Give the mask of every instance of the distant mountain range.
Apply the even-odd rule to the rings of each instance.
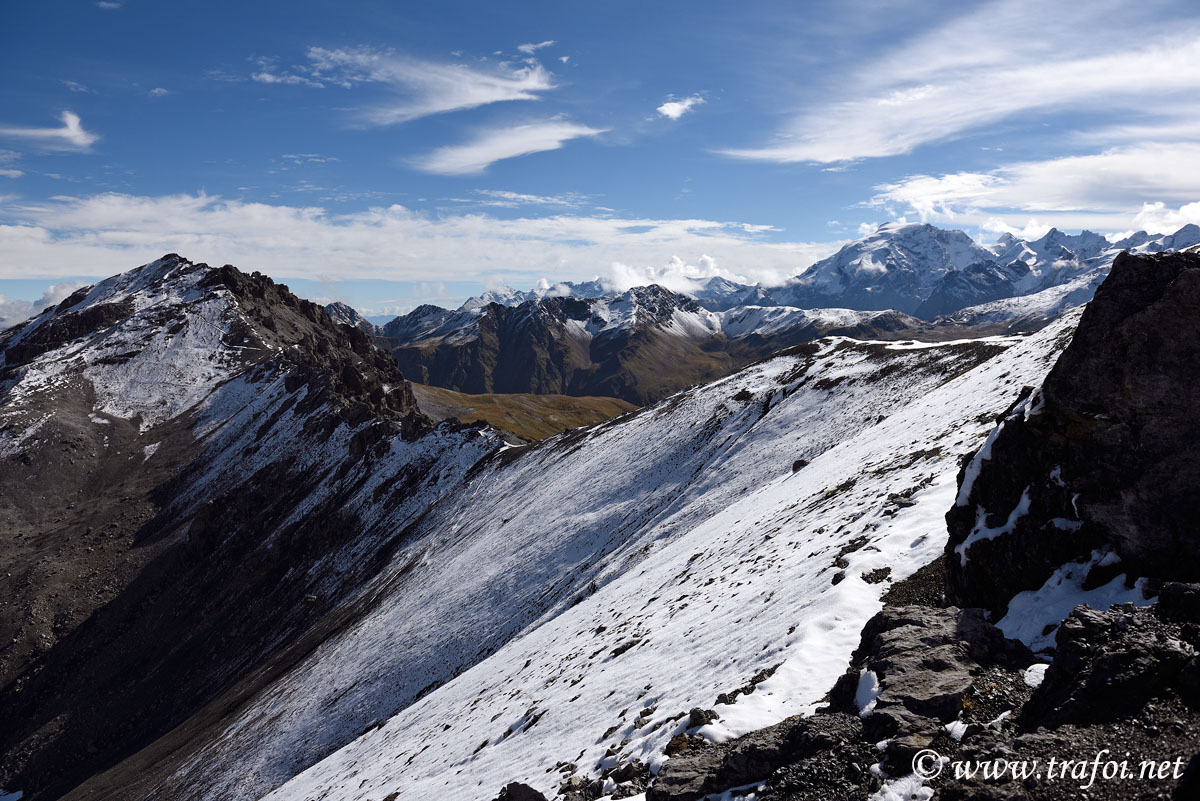
[[[1087,302],[1118,253],[1180,250],[1200,243],[1200,227],[1191,224],[1168,236],[1138,232],[1114,243],[1088,230],[1073,236],[1054,229],[1030,242],[1007,234],[992,246],[981,246],[964,233],[924,224],[889,223],[779,286],[746,285],[715,276],[686,294],[654,285],[619,291],[604,281],[545,283],[527,292],[503,287],[469,299],[455,311],[427,304],[378,327],[342,303],[329,306],[331,317],[370,332],[393,353],[405,375],[418,382],[469,393],[552,393],[613,396],[638,404],[658,400],[684,387],[718,378],[783,348],[829,335],[882,339],[935,339],[1036,330],[1067,310]]]

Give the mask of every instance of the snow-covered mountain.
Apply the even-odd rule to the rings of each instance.
[[[1200,227],[1190,223],[1172,234],[1149,234],[1141,230],[1114,242],[1089,230],[1073,236],[1055,229],[1036,239],[1026,241],[1006,232],[993,245],[981,246],[961,231],[944,230],[928,224],[886,223],[871,234],[845,246],[835,254],[816,263],[781,286],[746,285],[715,276],[696,290],[683,293],[695,298],[704,308],[719,312],[743,306],[788,306],[798,308],[844,308],[858,310],[893,309],[928,320],[1007,298],[1025,297],[1072,282],[1099,269],[1099,281],[1117,254],[1126,250],[1139,254],[1185,249],[1200,242]],[[477,313],[491,301],[510,307],[556,294],[544,280],[537,289],[526,292],[505,288],[469,300],[460,308]],[[602,280],[581,284],[556,284],[558,295],[589,298],[615,294]]]
[[[393,360],[358,329],[336,325],[321,307],[297,298],[263,276],[202,265],[171,255],[78,292],[0,337],[0,631],[0,720],[0,787],[23,789],[33,797],[55,797],[170,732],[222,693],[246,694],[242,679],[286,669],[296,638],[343,606],[395,547],[395,537],[481,458],[501,445],[500,436],[447,424],[436,428],[419,411]]]
[[[490,801],[513,780],[565,800],[639,796],[656,774],[670,778],[650,798],[697,798],[688,777],[739,737],[811,712],[831,698],[858,730],[839,753],[815,753],[828,766],[852,753],[861,783],[889,797],[928,797],[928,790],[894,772],[916,742],[883,725],[954,725],[977,675],[997,686],[1069,612],[1072,598],[1145,602],[1148,580],[1128,587],[1102,554],[1079,575],[1029,538],[1049,526],[1074,534],[1049,543],[1089,547],[1100,531],[1132,565],[1166,564],[1168,580],[1200,575],[1173,538],[1130,534],[1121,503],[1161,512],[1189,544],[1195,536],[1185,490],[1194,483],[1190,334],[1188,311],[1200,274],[1195,256],[1121,260],[1119,280],[1087,310],[1085,345],[1061,361],[1082,313],[1069,308],[1035,333],[935,342],[818,337],[609,421],[515,448],[486,426],[434,425],[416,409],[409,385],[369,336],[265,278],[169,257],[83,290],[0,339],[0,643],[0,787],[40,799],[401,801],[434,798]],[[654,286],[609,300],[560,297],[461,315],[530,324],[558,309],[565,327],[602,340],[605,331],[675,331],[675,337],[860,323],[862,312],[748,306],[715,313]],[[1140,618],[1119,625],[1152,627],[1128,649],[1162,642],[1182,682],[1197,665],[1187,626],[1158,629]],[[942,609],[941,586],[976,594],[1000,583],[982,605],[1037,611],[1036,625]],[[1029,694],[998,711],[991,699],[948,737],[977,736]],[[1069,664],[1047,669],[1049,692],[1072,693]],[[756,783],[788,752],[756,747]],[[923,689],[937,695],[937,706],[906,710],[903,699]],[[1186,733],[1200,716],[1173,705],[1166,714]],[[1064,634],[1097,640],[1094,617]],[[1161,407],[1171,414],[1151,426],[1141,416]],[[1144,469],[1121,470],[1130,447]],[[940,567],[962,552],[968,571]]]
[[[530,301],[553,297],[595,298],[615,293],[616,289],[608,280],[597,278],[590,281],[582,282],[567,281],[551,284],[543,278],[533,289],[524,291],[505,286],[490,289],[478,296],[471,297],[460,306],[460,310],[478,312],[491,303],[497,303],[504,306],[515,306]]]
[[[783,286],[770,290],[770,296],[778,304],[802,307],[836,306],[860,309],[896,309],[910,314],[931,294],[946,274],[991,259],[992,254],[961,231],[948,231],[926,224],[889,223],[882,226],[874,233],[844,247],[834,255],[818,262]]]

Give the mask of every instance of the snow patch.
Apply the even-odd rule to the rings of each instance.
[[[1044,680],[1045,673],[1049,666],[1047,663],[1036,663],[1031,665],[1024,671],[1023,678],[1025,684],[1030,687],[1035,688],[1040,687]]]
[[[1118,604],[1129,603],[1139,606],[1151,606],[1155,600],[1147,600],[1143,594],[1146,578],[1139,578],[1132,588],[1125,587],[1125,574],[1118,575],[1105,585],[1084,591],[1082,585],[1092,567],[1102,564],[1110,555],[1096,550],[1090,559],[1069,563],[1056,570],[1040,589],[1018,593],[1010,602],[1007,615],[996,624],[1006,637],[1020,640],[1035,652],[1042,652],[1054,647],[1054,636],[1058,626],[1077,605],[1085,605],[1102,612]]]
[[[856,692],[855,701],[858,708],[860,717],[866,718],[872,714],[881,692],[881,686],[877,675],[873,671],[865,670],[861,672]]]
[[[961,565],[965,566],[967,562],[967,552],[973,544],[982,540],[989,540],[1012,532],[1020,518],[1028,513],[1031,502],[1030,491],[1031,487],[1027,486],[1016,506],[1010,513],[1005,523],[999,527],[991,528],[986,525],[987,511],[981,506],[977,507],[977,515],[976,524],[966,539],[955,547],[955,552],[960,555]]]

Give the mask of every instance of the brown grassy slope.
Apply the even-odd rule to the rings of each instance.
[[[593,424],[635,410],[636,406],[617,398],[605,397],[578,397],[553,394],[466,394],[442,388],[411,383],[420,410],[436,422],[453,417],[465,422],[484,421],[497,428],[531,441],[541,440],[570,429]]]

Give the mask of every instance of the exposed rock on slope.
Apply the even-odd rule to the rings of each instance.
[[[1072,342],[1038,390],[1018,403],[965,468],[958,501],[947,517],[951,535],[947,550],[950,599],[957,603],[982,606],[1002,615],[1015,593],[1040,589],[1064,563],[1083,561],[1085,590],[1105,584],[1119,574],[1191,581],[1200,578],[1200,512],[1192,500],[1200,483],[1200,429],[1195,416],[1200,404],[1200,288],[1200,256],[1192,253],[1149,256],[1121,255],[1083,315]]]

